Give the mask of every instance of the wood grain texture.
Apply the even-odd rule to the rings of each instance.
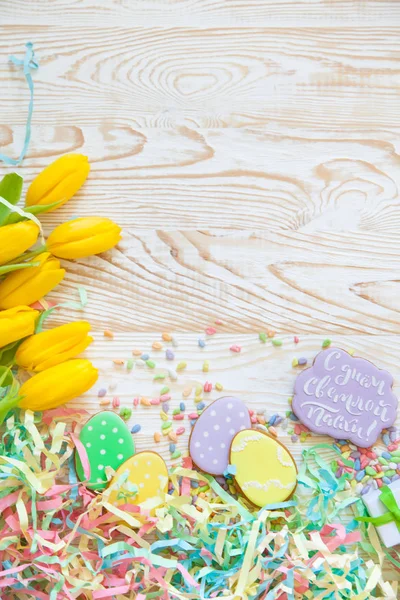
[[[138,229],[158,228],[163,229],[259,229],[272,231],[291,230],[307,233],[318,231],[360,231],[397,234],[400,223],[399,186],[400,178],[400,158],[398,154],[398,136],[388,132],[335,134],[327,131],[324,136],[299,136],[266,132],[257,128],[200,130],[186,127],[164,130],[113,126],[106,121],[98,127],[35,127],[29,158],[24,163],[24,174],[27,182],[62,152],[83,152],[91,158],[92,172],[81,193],[61,210],[46,217],[46,222],[51,226],[78,214],[82,215],[114,213],[122,226]],[[9,155],[16,156],[22,143],[23,127],[12,129],[4,125],[0,130],[0,149]]]
[[[313,127],[343,132],[343,128],[384,129],[399,126],[398,100],[400,80],[398,61],[400,53],[399,24],[392,20],[393,27],[353,27],[280,28],[254,27],[176,28],[85,27],[75,24],[69,27],[36,26],[29,32],[41,62],[41,69],[35,74],[36,100],[35,123],[42,125],[149,126],[174,128],[182,125],[202,128],[259,126],[273,122],[290,128]],[[27,100],[10,70],[7,58],[27,41],[27,27],[3,26],[0,42],[0,82],[7,82],[2,88],[1,122],[24,123]]]
[[[22,74],[8,63],[8,54],[22,55],[25,41],[33,40],[41,68],[34,73],[35,105],[30,153],[19,170],[27,185],[47,164],[66,151],[87,153],[93,169],[82,191],[60,210],[43,217],[46,232],[73,216],[97,214],[113,217],[124,228],[123,239],[114,252],[66,264],[68,276],[50,298],[62,302],[78,299],[78,285],[86,287],[89,301],[84,311],[68,308],[53,313],[49,326],[84,317],[92,322],[95,340],[87,354],[100,369],[100,380],[93,390],[70,406],[99,411],[98,388],[107,387],[107,399],[118,396],[122,405],[131,407],[134,396],[156,397],[161,386],[152,377],[172,365],[150,347],[164,329],[177,335],[176,361],[187,360],[187,367],[175,383],[166,378],[172,394],[171,410],[182,400],[182,388],[209,381],[222,383],[224,391],[204,395],[206,404],[225,393],[241,396],[252,410],[284,414],[297,372],[291,365],[294,356],[314,358],[324,337],[394,373],[396,394],[400,393],[398,336],[400,332],[400,201],[399,111],[400,3],[396,0],[144,0],[34,0],[3,0],[1,7],[0,66],[0,152],[17,157],[23,142],[28,94]],[[136,437],[139,451],[154,446],[152,434],[160,429],[159,407],[138,406],[128,424],[140,423],[143,429]],[[130,359],[133,348],[151,352],[157,368],[116,366],[112,359]],[[282,433],[281,439],[300,462],[302,449],[327,438],[311,437],[303,446]],[[258,332],[273,328],[284,342],[280,349],[258,341]],[[196,341],[218,317],[224,321],[202,350]],[[164,438],[157,449],[169,460],[168,443]],[[102,337],[106,327],[116,333],[113,342]],[[189,429],[185,433],[177,444],[185,452]],[[243,346],[238,355],[228,350],[233,343]],[[204,358],[210,361],[209,374],[201,372]],[[186,401],[188,413],[194,406],[193,393]],[[298,347],[292,342],[295,334],[301,336]],[[400,576],[387,570],[388,579]]]
[[[65,262],[68,275],[52,296],[62,302],[68,300],[78,284],[85,287],[92,301],[87,309],[89,320],[98,327],[105,326],[128,332],[168,329],[179,331],[197,331],[219,316],[225,321],[224,331],[244,332],[264,330],[267,326],[286,333],[400,333],[399,314],[400,309],[398,273],[400,269],[399,236],[385,236],[340,232],[319,234],[286,232],[281,234],[255,232],[159,231],[140,232],[125,227],[123,240],[113,252],[77,262]]]
[[[77,22],[87,25],[118,25],[123,24],[136,27],[189,25],[199,27],[208,27],[217,25],[230,26],[260,25],[291,26],[334,26],[339,25],[390,25],[400,17],[400,7],[397,0],[288,0],[282,1],[268,0],[80,0],[73,2],[69,0],[36,0],[29,5],[29,10],[25,0],[2,0],[2,23],[28,26],[33,24],[54,25],[62,24],[76,26]]]

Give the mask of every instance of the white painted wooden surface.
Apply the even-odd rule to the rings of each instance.
[[[41,68],[35,74],[35,107],[30,154],[19,171],[27,182],[55,157],[66,152],[85,152],[93,163],[89,181],[74,200],[44,219],[47,230],[72,216],[96,214],[111,216],[124,227],[124,238],[116,250],[103,256],[68,264],[68,276],[52,297],[63,301],[77,297],[77,285],[86,286],[89,302],[84,312],[68,310],[54,317],[53,323],[84,316],[92,322],[96,340],[88,355],[102,371],[98,387],[73,405],[98,411],[97,389],[112,382],[123,406],[131,406],[134,396],[154,397],[159,389],[147,367],[129,372],[112,364],[114,358],[128,359],[134,347],[148,352],[163,330],[173,332],[179,341],[176,357],[189,365],[172,387],[172,409],[180,403],[183,387],[208,380],[222,383],[226,392],[243,397],[253,410],[286,411],[296,372],[291,366],[293,356],[313,357],[326,337],[391,371],[400,392],[399,308],[400,304],[399,102],[400,4],[397,0],[311,0],[280,2],[269,0],[62,0],[2,0],[0,29],[0,150],[16,157],[23,139],[28,95],[21,74],[6,61],[10,52],[22,56],[24,42],[33,40]],[[152,446],[152,433],[160,427],[159,409],[139,407],[131,419],[144,427],[137,437],[139,450]],[[272,327],[284,341],[280,349],[258,342],[258,333]],[[197,347],[198,336],[219,317],[224,322],[202,351]],[[159,373],[165,370],[164,352],[152,352]],[[298,460],[303,447],[281,437]],[[240,355],[228,351],[232,342],[244,346]],[[104,340],[104,328],[115,331],[115,341]],[[202,359],[210,360],[210,373],[202,374]],[[168,458],[168,443],[160,443],[160,452]],[[184,435],[178,445],[183,451],[187,439]],[[292,343],[295,333],[301,338],[297,347]],[[194,408],[193,393],[186,406]]]

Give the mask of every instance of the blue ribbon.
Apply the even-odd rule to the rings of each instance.
[[[14,65],[23,67],[23,72],[29,88],[30,93],[30,97],[27,120],[26,122],[24,143],[18,159],[14,159],[0,153],[0,161],[1,161],[10,166],[17,166],[22,162],[27,152],[31,137],[31,123],[33,111],[34,88],[31,71],[37,69],[39,65],[34,58],[33,44],[29,41],[26,45],[26,52],[23,60],[19,59],[14,56],[10,56],[10,60]]]

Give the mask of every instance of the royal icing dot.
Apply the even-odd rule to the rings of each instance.
[[[124,443],[124,439],[123,438],[119,438],[118,441],[119,444],[123,444]]]
[[[118,432],[118,428],[116,427],[115,426],[112,430],[113,433],[117,433]]]
[[[110,491],[109,502],[116,506],[124,504],[131,504],[140,505],[147,500],[158,498],[161,505],[165,500],[165,494],[168,489],[168,469],[162,457],[152,452],[146,451],[137,454],[123,463],[117,470],[113,478],[110,483],[111,490]],[[150,512],[155,510],[153,503]],[[121,478],[122,483],[118,484]]]
[[[205,409],[198,419],[193,427],[189,443],[189,452],[193,461],[202,471],[215,475],[223,475],[229,463],[229,447],[234,436],[241,426],[251,428],[250,416],[244,404],[238,397],[223,397],[213,402],[211,406]]]
[[[286,448],[269,435],[257,430],[246,429],[237,433],[232,442],[230,450],[230,464],[236,467],[236,472],[234,476],[236,483],[246,497],[254,504],[259,507],[284,501],[293,493],[297,482],[297,471],[295,462]]]
[[[113,412],[109,411],[103,411],[90,419],[83,427],[78,438],[85,447],[90,467],[90,481],[86,483],[87,487],[96,490],[100,490],[106,487],[107,483],[107,477],[106,468],[111,467],[115,472],[127,458],[133,456],[135,450],[134,442],[129,430],[121,418]],[[115,439],[111,435],[114,429],[118,431],[121,439],[124,445],[124,451],[123,455],[118,452],[115,446]],[[84,481],[86,480],[79,454],[76,451],[75,460],[77,473],[79,480]]]

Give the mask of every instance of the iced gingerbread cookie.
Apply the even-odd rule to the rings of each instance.
[[[109,498],[109,502],[116,506],[124,504],[130,504],[139,505],[149,499],[159,497],[163,498],[168,489],[168,469],[162,457],[156,453],[149,451],[145,451],[135,455],[129,459],[117,469],[116,473],[110,483],[111,491]]]
[[[251,427],[250,417],[247,408],[241,400],[235,397],[222,397],[211,404],[200,416],[193,428],[189,442],[189,452],[194,463],[205,472],[214,475],[223,475],[229,463],[229,450],[233,437],[241,430]]]
[[[129,458],[134,455],[135,449],[133,438],[129,430],[122,419],[117,415],[110,411],[103,411],[93,417],[85,424],[80,433],[79,438],[87,453],[90,467],[90,481],[86,484],[90,489],[99,490],[106,488],[107,483],[106,466],[112,467],[115,470]],[[86,480],[80,457],[76,451],[75,461],[78,478],[82,481]]]
[[[255,505],[261,507],[270,504],[282,502],[289,498],[297,485],[297,469],[293,458],[284,446],[268,435],[258,430],[246,429],[238,433],[233,439],[230,450],[230,463],[236,467],[235,482],[245,496]]]
[[[398,401],[392,391],[393,378],[387,371],[378,369],[370,362],[361,358],[356,358],[340,348],[329,348],[318,354],[311,368],[305,370],[296,378],[292,410],[298,418],[314,432],[329,435],[337,439],[349,440],[359,447],[369,447],[375,443],[382,429],[390,427],[395,423]]]

